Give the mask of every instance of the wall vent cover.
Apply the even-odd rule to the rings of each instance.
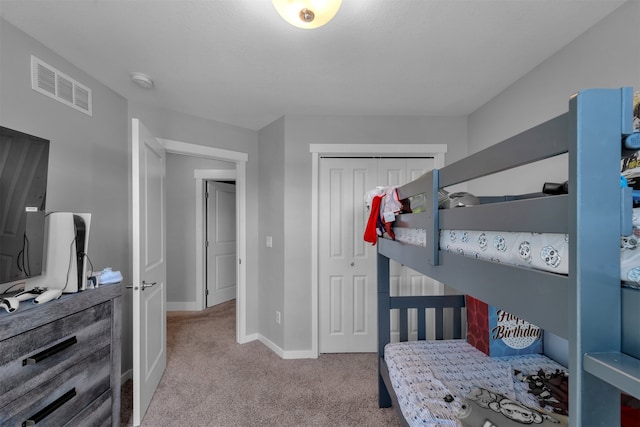
[[[32,89],[86,114],[92,117],[92,100],[91,89],[85,86],[32,55],[31,58],[31,73]]]

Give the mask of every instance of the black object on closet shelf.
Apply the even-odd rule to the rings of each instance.
[[[553,195],[568,194],[569,187],[568,186],[568,181],[561,183],[550,183],[548,182],[544,183],[542,192],[545,194]]]

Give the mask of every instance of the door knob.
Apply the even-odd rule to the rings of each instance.
[[[157,282],[147,283],[149,282],[144,281],[143,280],[141,289],[143,290],[147,288],[147,287],[151,287],[155,285],[156,285]],[[129,285],[125,287],[128,289],[132,289],[136,290],[140,289],[137,286]]]
[[[356,265],[355,264],[354,262],[350,262],[352,263],[350,264],[352,267]]]
[[[157,282],[148,283],[145,281],[143,281],[142,284],[142,290],[146,289],[147,287],[151,287],[155,285],[156,285]]]

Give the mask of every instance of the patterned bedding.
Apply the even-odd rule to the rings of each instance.
[[[529,267],[562,274],[568,274],[568,255],[569,249],[568,234],[548,233],[448,230],[441,230],[439,246],[441,250],[452,252],[485,260]],[[621,280],[625,282],[640,283],[640,208],[634,208],[633,213],[633,235],[620,237]],[[399,228],[394,228],[395,240],[413,245],[427,246],[426,230],[421,228]]]
[[[534,375],[541,369],[546,372],[567,371],[564,367],[543,355],[536,354],[520,356],[498,357],[489,357],[463,340],[446,340],[444,341],[417,341],[387,344],[385,348],[385,358],[394,390],[398,398],[400,408],[404,417],[410,426],[462,426],[455,416],[460,410],[464,398],[473,387],[480,387],[495,391],[529,406],[539,408],[535,396],[527,392],[529,386],[514,376],[514,368],[526,375]]]
[[[440,235],[440,248],[444,250],[495,262],[502,262],[545,270],[568,275],[568,235],[552,233],[536,233],[498,232],[443,230]]]

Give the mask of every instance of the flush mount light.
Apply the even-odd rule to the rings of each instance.
[[[284,19],[290,24],[303,29],[311,29],[320,27],[328,23],[336,14],[341,4],[341,0],[272,0],[273,5],[280,15]]]
[[[149,89],[153,87],[154,84],[152,79],[147,75],[143,73],[137,72],[135,72],[131,74],[131,80],[137,85],[145,89]]]

